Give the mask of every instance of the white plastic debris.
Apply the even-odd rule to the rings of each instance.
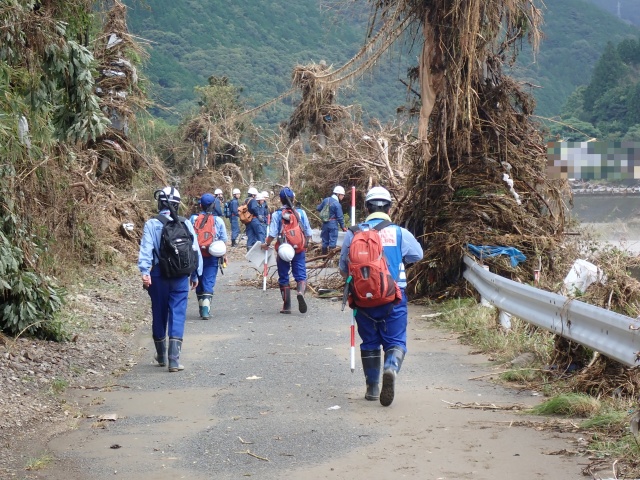
[[[503,181],[505,181],[509,187],[509,189],[511,193],[515,199],[518,205],[521,205],[521,202],[519,194],[515,191],[514,186],[513,188],[514,183],[513,181],[507,173],[503,173]]]
[[[132,223],[123,223],[122,226],[123,229],[127,231],[133,231],[134,229],[134,224]]]
[[[510,313],[504,311],[500,311],[499,316],[499,321],[502,328],[506,330],[510,330],[511,328],[511,314],[508,314]]]
[[[111,48],[116,45],[124,41],[115,34],[113,32],[109,37],[107,45],[107,48]]]
[[[335,405],[333,406],[326,409],[328,410],[337,410],[341,408],[339,405]]]
[[[577,259],[574,263],[564,280],[564,288],[568,294],[572,295],[584,293],[586,290],[592,283],[599,282],[604,284],[606,281],[606,276],[600,268],[593,264],[583,259]]]
[[[28,149],[31,145],[28,133],[29,133],[29,128],[27,118],[24,116],[20,116],[18,123],[18,134],[20,143],[24,144]]]

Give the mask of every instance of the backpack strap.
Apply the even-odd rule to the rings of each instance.
[[[375,230],[379,231],[387,227],[388,226],[393,224],[391,221],[387,220],[383,220],[371,228]],[[361,230],[359,225],[355,225],[350,227],[349,226],[349,230],[355,235],[359,230]]]
[[[203,228],[205,226],[208,219],[208,218],[211,214],[209,210],[208,209],[205,213],[204,217],[200,223],[199,229]]]

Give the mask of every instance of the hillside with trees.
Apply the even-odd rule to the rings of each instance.
[[[640,84],[638,80],[640,71],[640,38],[636,39],[627,39],[617,44],[609,42],[594,69],[590,82],[585,86],[581,86],[574,91],[565,104],[560,115],[561,123],[555,123],[550,126],[552,135],[570,141],[583,141],[593,137],[602,140],[617,140],[640,141]]]
[[[137,35],[149,40],[151,59],[147,66],[147,73],[153,85],[152,94],[158,105],[152,112],[175,124],[179,116],[171,113],[188,111],[195,100],[194,86],[206,85],[209,75],[228,77],[242,92],[248,106],[256,106],[278,96],[290,88],[292,71],[296,65],[325,62],[330,65],[342,65],[366,42],[367,16],[354,7],[337,9],[335,2],[276,0],[267,3],[248,0],[240,6],[217,0],[190,2],[128,0],[130,29]],[[638,30],[586,0],[546,0],[545,21],[541,28],[544,35],[537,57],[525,51],[513,72],[515,76],[537,86],[530,89],[537,102],[536,112],[543,116],[555,116],[575,88],[586,83],[595,64],[607,41],[618,42],[625,38],[636,35]],[[343,104],[359,104],[367,116],[386,120],[394,118],[397,107],[405,103],[407,90],[400,80],[406,80],[408,68],[415,63],[418,48],[408,39],[394,47],[393,60],[388,54],[351,89],[344,89],[340,93]],[[291,99],[286,99],[262,114],[261,122],[276,124],[291,112]]]

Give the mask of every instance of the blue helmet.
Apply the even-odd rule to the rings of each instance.
[[[295,194],[289,187],[285,187],[280,190],[279,196],[283,204],[287,204],[287,197],[291,203],[292,202],[295,196]]]
[[[210,205],[214,203],[215,199],[214,195],[213,195],[209,193],[204,193],[206,194],[203,194],[200,200],[200,204],[205,211]]]

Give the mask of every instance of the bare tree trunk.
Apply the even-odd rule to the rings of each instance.
[[[428,140],[429,128],[429,119],[435,104],[437,95],[441,91],[443,80],[443,73],[439,68],[440,61],[439,49],[436,45],[434,31],[429,22],[427,9],[423,22],[423,31],[425,40],[419,62],[421,98],[422,102],[419,120],[418,137],[422,145],[423,157],[428,160],[431,156],[430,148]]]

